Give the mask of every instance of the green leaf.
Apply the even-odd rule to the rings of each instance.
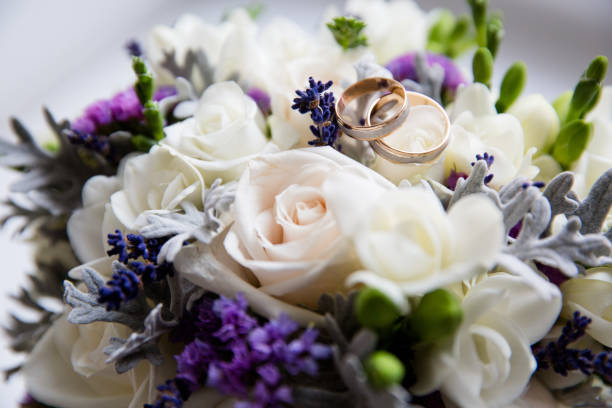
[[[525,63],[521,61],[518,61],[509,68],[503,78],[500,89],[500,95],[498,100],[495,105],[498,113],[503,113],[513,104],[520,95],[524,87],[527,76],[527,69]]]
[[[358,47],[367,45],[367,39],[365,35],[360,33],[366,26],[364,21],[353,18],[343,17],[337,17],[333,19],[333,23],[327,23],[327,27],[329,28],[338,44],[345,50]]]
[[[474,80],[475,82],[479,82],[484,84],[488,87],[490,87],[490,82],[493,72],[493,58],[489,50],[484,47],[480,47],[474,54],[472,66],[473,70]]]
[[[555,159],[565,168],[569,168],[577,160],[578,160],[586,148],[592,131],[592,124],[586,122],[582,120],[574,120],[563,126],[553,147],[552,154]]]

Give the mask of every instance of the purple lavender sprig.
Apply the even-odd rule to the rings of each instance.
[[[332,92],[325,92],[332,86],[333,82],[331,81],[324,83],[320,81],[316,81],[311,77],[309,77],[309,88],[303,91],[295,90],[298,97],[293,99],[293,104],[291,108],[298,111],[303,114],[310,113],[314,124],[309,127],[315,139],[308,141],[309,145],[323,146],[328,145],[338,149],[341,147],[336,144],[339,132],[339,128],[334,104],[335,98]]]
[[[300,374],[317,375],[318,361],[330,358],[331,350],[328,346],[317,342],[318,331],[310,327],[298,335],[299,325],[283,314],[277,319],[261,322],[249,313],[247,301],[241,293],[234,299],[222,297],[213,300],[207,295],[187,313],[172,337],[189,341],[181,354],[175,356],[177,363],[177,375],[174,382],[184,395],[188,395],[204,386],[215,388],[223,393],[240,399],[236,406],[242,408],[258,408],[286,406],[292,402],[291,390],[287,380]],[[181,405],[167,405],[175,408]]]
[[[555,372],[563,376],[567,376],[569,371],[579,370],[584,374],[588,376],[595,374],[601,376],[607,383],[612,383],[612,351],[605,351],[601,352],[596,355],[589,349],[577,349],[569,347],[569,345],[584,336],[587,328],[592,320],[576,311],[571,319],[564,326],[560,335],[556,340],[544,345],[539,344],[534,347],[534,355],[538,364],[538,369],[544,370],[552,367]]]
[[[112,279],[108,281],[106,286],[100,289],[98,301],[102,304],[106,304],[107,310],[118,310],[121,304],[134,298],[138,295],[140,287],[174,274],[174,270],[172,264],[165,262],[158,262],[158,256],[162,246],[169,237],[158,239],[147,239],[137,234],[128,234],[124,236],[120,229],[108,235],[108,244],[112,247],[106,252],[110,256],[117,255],[121,266],[113,275]]]

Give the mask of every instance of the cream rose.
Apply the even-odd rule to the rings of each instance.
[[[565,282],[561,286],[564,298],[564,304],[562,315],[567,319],[571,319],[574,312],[579,311],[581,315],[589,317],[592,321],[586,329],[587,334],[607,347],[612,347],[612,268],[608,267],[600,267],[587,270],[583,276],[576,277]]]
[[[238,178],[246,166],[246,162],[258,153],[276,151],[277,147],[268,141],[265,135],[265,123],[261,112],[254,101],[246,95],[235,82],[221,82],[208,87],[198,103],[194,117],[165,128],[166,137],[161,143],[181,153],[190,164],[200,170],[208,184],[221,177],[224,181],[230,181]]]
[[[486,408],[503,407],[518,398],[523,392],[536,368],[536,362],[529,347],[545,335],[557,319],[561,306],[561,294],[553,284],[547,284],[550,297],[546,300],[525,278],[497,272],[472,286],[464,284],[464,288],[455,291],[462,299],[464,318],[452,341],[426,350],[417,355],[417,384],[410,390],[418,395],[423,395],[438,389],[462,408]],[[534,316],[533,310],[539,311]]]
[[[366,23],[365,33],[367,37],[370,49],[376,54],[379,62],[385,64],[393,58],[409,51],[425,49],[427,34],[427,16],[414,1],[406,0],[394,0],[390,1],[376,0],[349,0],[345,8],[347,14],[357,16]]]
[[[56,321],[37,344],[22,369],[28,392],[37,400],[49,405],[67,408],[101,408],[118,407],[141,408],[144,403],[151,402],[155,397],[155,387],[172,376],[173,372],[171,359],[160,367],[153,367],[147,362],[141,362],[136,368],[118,376],[113,365],[104,363],[107,357],[103,352],[111,337],[127,337],[130,330],[117,324],[100,322],[84,325],[74,325],[68,322],[64,316]]]
[[[353,187],[353,196],[366,198],[395,187],[381,176],[329,147],[287,151],[269,155],[265,155],[250,162],[238,185],[234,208],[235,222],[225,240],[225,247],[232,258],[253,272],[259,281],[261,290],[269,294],[282,297],[291,303],[314,305],[322,293],[327,291],[334,292],[342,288],[345,276],[357,267],[347,239],[340,234],[338,223],[338,211],[358,217],[359,213],[351,208],[331,209],[327,204],[343,191],[339,182],[338,176]]]
[[[186,157],[170,147],[164,146],[154,146],[149,153],[128,158],[122,167],[119,176],[122,183],[121,189],[113,194],[110,199],[110,208],[105,217],[114,216],[127,229],[135,231],[142,227],[146,221],[143,216],[145,212],[152,210],[175,210],[184,201],[189,201],[198,207],[202,206],[205,189],[204,180],[201,173]]]
[[[453,170],[469,174],[476,155],[486,152],[493,155],[495,159],[490,171],[495,175],[490,184],[497,189],[519,175],[532,178],[538,173],[538,169],[530,164],[531,156],[535,153],[535,149],[528,150],[525,154],[525,143],[523,130],[518,119],[510,114],[497,114],[494,107],[494,100],[493,96],[487,87],[479,83],[475,83],[459,89],[455,102],[449,109],[449,115],[453,124],[451,130],[451,141],[446,151],[445,167],[447,176]]]
[[[385,293],[401,307],[407,309],[405,295],[419,295],[436,288],[471,277],[491,267],[503,244],[504,232],[501,211],[488,199],[479,195],[468,196],[457,202],[447,213],[434,193],[419,186],[390,192],[379,197],[375,204],[369,208],[354,236],[358,255],[366,269],[350,274],[347,282],[352,285],[360,283],[377,288]]]
[[[103,223],[105,210],[107,205],[110,201],[110,197],[122,187],[118,177],[94,176],[87,181],[84,186],[82,191],[83,203],[83,208],[75,210],[72,214],[67,224],[67,232],[70,243],[76,255],[81,262],[86,263],[98,258],[105,256],[104,244],[106,235],[101,231]],[[106,233],[113,232],[108,230]]]

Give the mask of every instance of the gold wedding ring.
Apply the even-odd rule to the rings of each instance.
[[[336,111],[338,123],[343,133],[358,140],[370,141],[374,141],[391,133],[402,125],[409,112],[409,104],[406,91],[402,84],[392,79],[380,77],[367,78],[357,82],[346,89],[336,103]],[[373,124],[369,121],[369,117],[356,117],[350,118],[347,111],[347,107],[353,102],[359,102],[358,99],[365,98],[380,100],[384,96],[391,98],[400,104],[397,109],[380,123]]]
[[[390,135],[397,127],[383,136],[369,141],[370,145],[377,154],[392,162],[399,163],[417,163],[421,164],[430,162],[436,159],[445,149],[448,145],[450,140],[450,120],[444,108],[432,99],[420,93],[405,91],[410,107],[425,106],[432,106],[440,113],[444,127],[442,139],[440,143],[430,149],[420,152],[409,152],[397,149],[392,147],[385,142],[385,137]],[[396,96],[392,94],[382,95],[375,103],[372,103],[366,112],[366,127],[373,127],[378,125],[372,123],[372,119],[379,115],[378,119],[383,124],[388,123],[388,117],[397,117],[398,111],[402,109],[402,105],[394,111],[389,112],[389,105],[398,104],[399,102]]]

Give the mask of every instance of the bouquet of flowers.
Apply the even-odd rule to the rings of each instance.
[[[612,89],[601,86],[609,63],[604,55],[592,59],[570,90],[551,103],[539,94],[521,95],[528,70],[520,60],[508,68],[500,85],[491,83],[494,60],[504,34],[502,14],[488,11],[487,0],[468,0],[472,16],[456,16],[442,9],[427,15],[409,0],[348,0],[344,10],[330,10],[315,34],[284,18],[261,26],[254,7],[234,10],[215,26],[191,15],[152,30],[144,48],[136,40],[129,43],[134,81],[112,97],[92,103],[74,120],[58,120],[46,109],[44,114],[57,139],[42,145],[18,119],[11,119],[17,142],[0,141],[0,163],[22,173],[6,202],[9,222],[36,245],[36,271],[16,299],[37,313],[36,321],[15,319],[7,329],[15,351],[27,353],[22,365],[6,372],[24,376],[28,393],[21,406],[66,408],[169,407],[610,407],[612,374],[612,149]],[[471,71],[455,64],[455,57],[473,52]],[[63,307],[50,307],[49,297],[63,300]]]

